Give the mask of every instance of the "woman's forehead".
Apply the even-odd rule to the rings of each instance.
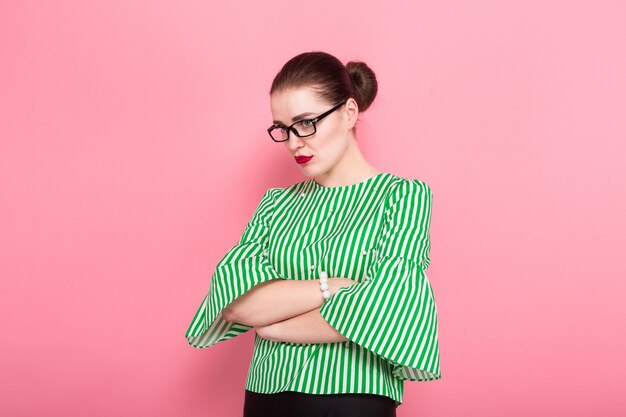
[[[298,118],[297,116],[301,116],[305,113],[310,113],[314,115],[324,110],[327,106],[317,95],[311,88],[305,87],[300,88],[284,90],[272,93],[270,97],[270,102],[272,114],[276,122],[286,123]]]

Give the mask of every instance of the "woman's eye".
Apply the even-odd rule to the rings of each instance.
[[[301,122],[304,127],[311,127],[313,124],[312,120],[304,120]]]

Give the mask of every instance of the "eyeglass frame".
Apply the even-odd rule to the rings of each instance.
[[[325,112],[311,119],[303,119],[299,120],[288,126],[281,124],[278,125],[274,124],[267,129],[268,133],[273,141],[279,143],[285,142],[289,140],[290,135],[290,131],[293,131],[296,136],[301,138],[313,136],[316,132],[316,124],[321,120],[347,103],[348,100],[346,99],[336,106]],[[309,121],[313,123],[313,133],[305,135],[300,135],[298,131],[293,126],[296,124],[304,122],[305,121]],[[287,137],[282,140],[275,140],[271,133],[276,128],[286,128],[287,133]]]

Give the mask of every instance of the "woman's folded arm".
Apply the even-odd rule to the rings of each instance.
[[[318,308],[323,304],[324,300],[319,285],[319,280],[302,280],[274,279],[256,285],[251,289],[233,301],[223,310],[222,314],[225,320],[252,326],[265,326],[294,317]],[[341,288],[358,283],[348,278],[329,278],[328,283],[331,297]]]
[[[266,326],[256,327],[256,332],[259,336],[265,339],[280,342],[285,342],[301,344],[335,343],[349,341],[349,339],[340,333],[327,322],[320,314],[320,307],[313,310],[283,321]]]

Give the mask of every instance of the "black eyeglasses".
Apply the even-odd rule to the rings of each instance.
[[[345,104],[348,100],[344,100],[339,104],[331,109],[312,119],[305,119],[295,122],[291,126],[279,125],[273,125],[267,129],[270,136],[275,142],[283,142],[288,140],[290,131],[293,131],[296,136],[301,137],[306,137],[311,136],[316,133],[316,123],[318,122]]]

